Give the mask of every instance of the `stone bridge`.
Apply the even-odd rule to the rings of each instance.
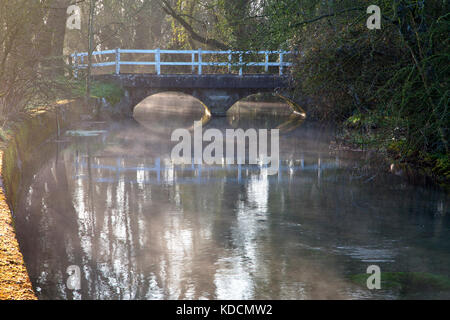
[[[303,114],[305,112],[295,103],[290,89],[288,76],[283,75],[265,74],[240,75],[226,74],[167,74],[163,75],[153,74],[110,74],[93,76],[95,80],[114,83],[122,87],[125,92],[126,107],[131,115],[134,107],[146,98],[152,95],[163,92],[174,91],[188,94],[196,98],[203,103],[213,116],[225,116],[228,109],[241,99],[253,94],[267,92],[277,93],[282,98],[287,101],[293,110]]]

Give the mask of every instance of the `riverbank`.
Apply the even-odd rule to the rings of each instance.
[[[404,151],[405,141],[399,136],[390,136],[386,138],[387,134],[382,128],[374,124],[372,128],[370,124],[365,123],[361,125],[360,121],[355,121],[355,117],[351,117],[345,121],[338,124],[339,128],[336,134],[336,141],[332,144],[331,149],[338,151],[343,151],[347,150],[363,152],[369,154],[369,165],[404,178],[411,184],[437,187],[447,192],[450,192],[450,163],[448,155],[428,153],[424,151],[418,152],[411,149]]]
[[[24,163],[31,160],[32,151],[37,149],[53,135],[69,125],[74,119],[78,119],[84,110],[79,100],[62,100],[49,107],[36,109],[23,120],[10,126],[9,134],[4,137],[4,141],[0,145],[0,177],[1,181],[0,196],[0,300],[36,300],[36,298],[17,239],[14,224],[14,207],[17,200],[18,191],[21,184],[21,169]]]
[[[19,246],[15,233],[12,215],[5,194],[3,186],[0,189],[0,300],[35,300],[37,299],[34,293]],[[0,162],[3,163],[3,150],[0,150]],[[2,171],[0,168],[0,175],[2,175]]]

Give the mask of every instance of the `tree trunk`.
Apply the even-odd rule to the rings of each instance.
[[[42,60],[42,66],[46,74],[63,74],[64,70],[64,61],[63,56],[64,42],[66,30],[66,20],[67,16],[66,12],[70,2],[69,0],[54,0],[49,3],[47,13],[41,18],[46,18],[46,22],[41,25],[42,29],[38,36],[38,41],[40,56]]]
[[[66,14],[69,4],[69,0],[61,0],[56,2],[57,6],[54,10],[55,15],[57,15],[52,18],[54,19],[53,24],[54,25],[53,30],[52,40],[51,55],[54,58],[53,63],[53,75],[64,75],[64,61],[63,54],[66,29],[67,14]]]
[[[91,93],[91,70],[92,63],[93,41],[94,34],[93,29],[93,23],[95,10],[95,6],[96,0],[90,0],[89,12],[88,33],[88,63],[86,79],[86,104],[88,103]]]

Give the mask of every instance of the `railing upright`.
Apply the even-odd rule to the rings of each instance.
[[[76,51],[74,54],[74,78],[78,79],[78,54]]]
[[[198,74],[201,75],[202,73],[202,50],[203,49],[199,48],[198,53]]]
[[[161,59],[160,48],[157,48],[156,50],[155,57],[156,67],[156,71],[157,75],[160,75],[161,73],[161,63],[160,65]]]
[[[115,53],[115,65],[116,71],[115,69],[116,75],[118,75],[120,74],[120,49],[118,48],[116,48]]]
[[[269,53],[267,52],[265,52],[265,72],[268,73],[269,69]]]
[[[232,52],[233,51],[229,50],[228,55],[228,73],[231,73],[231,69],[232,57]]]
[[[194,66],[195,62],[195,53],[190,54],[192,55],[192,59],[191,60],[192,64],[191,69],[193,74],[195,71],[195,64]]]
[[[279,75],[282,76],[283,74],[283,52],[280,52],[279,57]]]
[[[243,74],[243,54],[241,51],[239,54],[239,63],[240,67],[239,72],[239,76],[242,76]]]

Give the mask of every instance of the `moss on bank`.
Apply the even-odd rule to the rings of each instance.
[[[440,275],[428,273],[412,272],[383,272],[381,275],[381,289],[388,289],[398,291],[401,296],[408,296],[427,292],[446,291],[450,291],[450,278]],[[350,277],[351,281],[363,287],[366,287],[366,282],[370,274],[358,274]]]

